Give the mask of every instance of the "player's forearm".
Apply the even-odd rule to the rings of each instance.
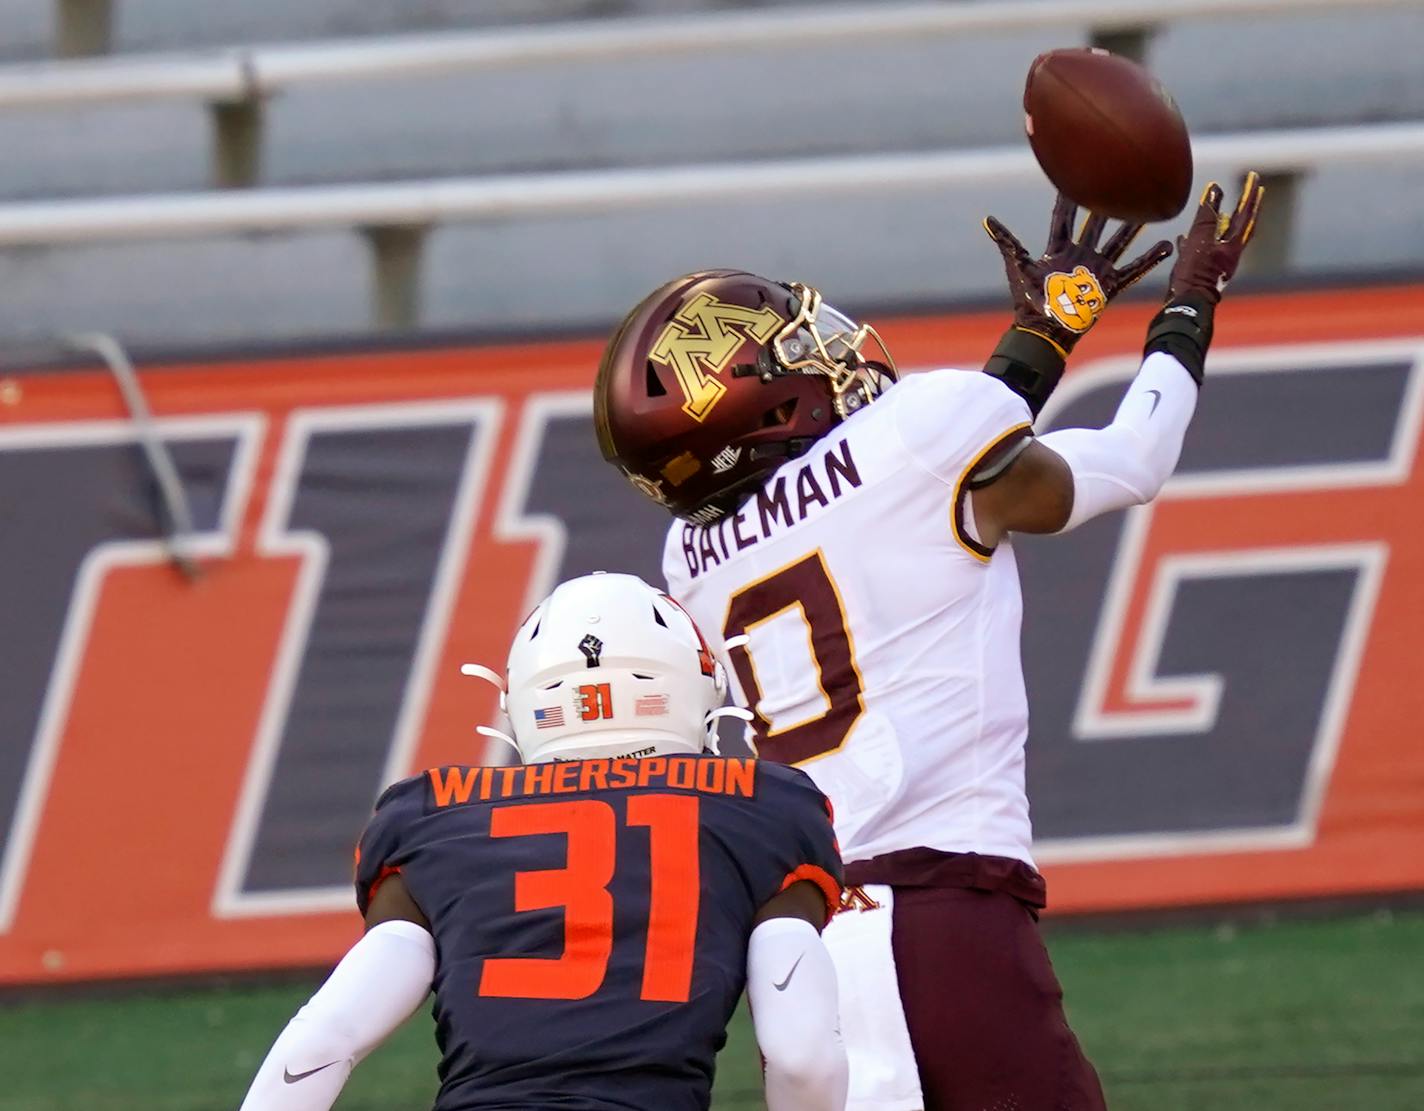
[[[1040,441],[1063,458],[1073,473],[1074,502],[1065,531],[1107,512],[1145,503],[1155,498],[1175,468],[1197,400],[1198,386],[1192,375],[1175,356],[1159,350],[1149,354],[1126,393],[1111,424],[1101,429],[1064,429],[1045,434]]]
[[[300,1011],[289,1023],[273,1045],[252,1083],[239,1111],[329,1111],[339,1096],[355,1064],[353,1055],[344,1045],[340,1037],[333,1038],[319,1024],[308,1021]]]
[[[1065,369],[1068,352],[1047,335],[1016,325],[1007,330],[983,368],[985,373],[1000,380],[1027,403],[1033,416],[1037,417],[1060,381]]]
[[[839,1026],[836,974],[831,958],[815,928],[802,919],[774,918],[760,924],[753,933],[748,951],[748,996],[759,1046],[765,1060],[766,1105],[769,1111],[843,1111],[848,1093],[848,1064]]]
[[[429,933],[410,922],[386,922],[372,928],[346,955],[331,976],[285,1028],[263,1062],[240,1111],[330,1111],[354,1066],[403,1022],[428,994],[435,970],[434,942]]]
[[[1044,435],[1042,442],[1063,457],[1073,474],[1075,501],[1065,530],[1108,511],[1143,503],[1154,498],[1174,469],[1204,376],[1206,355],[1213,336],[1215,311],[1255,229],[1265,191],[1255,171],[1247,174],[1235,212],[1221,213],[1222,189],[1213,181],[1204,192],[1191,227],[1177,242],[1178,259],[1170,275],[1166,303],[1148,327],[1143,367],[1124,399],[1112,424],[1103,430],[1065,430]]]

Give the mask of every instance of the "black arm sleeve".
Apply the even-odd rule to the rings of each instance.
[[[1026,401],[1033,415],[1037,417],[1061,378],[1067,363],[1062,350],[1043,336],[1014,327],[1006,332],[984,367],[984,373],[997,378]]]
[[[1215,306],[1205,295],[1198,293],[1187,293],[1167,303],[1150,323],[1144,348],[1144,357],[1158,351],[1172,355],[1186,368],[1200,388],[1204,380],[1204,362],[1213,335]]]

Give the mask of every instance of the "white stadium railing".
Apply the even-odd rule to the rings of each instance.
[[[0,205],[0,247],[299,231],[349,227],[367,232],[373,249],[373,321],[380,327],[409,327],[419,322],[418,280],[425,230],[443,223],[606,212],[698,201],[867,193],[883,196],[899,191],[982,183],[1024,183],[1040,180],[1041,173],[1027,148],[999,148],[950,152],[856,156],[648,169],[510,175],[388,183],[245,190]],[[1319,168],[1424,159],[1424,122],[1355,127],[1302,129],[1203,137],[1193,142],[1197,168],[1222,178],[1249,167],[1263,172],[1271,189],[1290,192],[1298,175]],[[1280,267],[1291,234],[1288,222],[1261,237],[1274,241]],[[1295,206],[1279,195],[1275,211],[1289,214]]]
[[[1179,6],[1155,0],[1007,0],[1001,2],[838,5],[648,19],[602,20],[544,27],[237,49],[204,54],[116,58],[0,67],[0,109],[110,104],[157,98],[204,98],[214,107],[216,182],[225,185],[252,185],[260,158],[262,103],[272,95],[301,85],[532,64],[754,47],[778,50],[818,41],[994,32],[1020,28],[1080,27],[1094,40],[1130,44],[1163,24],[1196,19],[1424,7],[1424,0],[1205,0]],[[0,205],[0,247],[352,227],[367,232],[374,251],[374,321],[383,326],[406,326],[419,320],[418,279],[425,230],[445,222],[615,211],[623,208],[703,200],[862,193],[991,182],[1029,182],[1041,174],[1026,147],[674,167],[493,176],[394,183],[271,188]],[[1424,159],[1424,121],[1203,136],[1193,143],[1197,165],[1220,176],[1249,167],[1266,173],[1278,197],[1262,235],[1276,246],[1253,252],[1268,265],[1283,266],[1299,175],[1325,166]]]
[[[611,19],[543,27],[454,32],[338,42],[247,47],[192,55],[113,57],[96,60],[0,67],[0,109],[165,98],[198,98],[217,101],[246,100],[324,81],[367,80],[506,66],[653,56],[734,48],[775,51],[844,39],[884,39],[991,33],[1034,28],[1081,27],[1102,34],[1150,30],[1161,25],[1208,19],[1421,6],[1421,0],[1196,0],[1180,5],[1161,0],[1006,0],[996,3],[868,3],[634,19]]]
[[[153,239],[346,227],[425,226],[447,222],[608,212],[626,208],[700,201],[896,191],[984,183],[1025,183],[1041,179],[1041,171],[1025,147],[679,166],[666,168],[522,174],[387,183],[280,188],[0,205],[0,247],[117,240]],[[1220,175],[1250,167],[1270,176],[1341,164],[1356,165],[1424,157],[1424,122],[1208,136],[1194,141],[1197,168]]]

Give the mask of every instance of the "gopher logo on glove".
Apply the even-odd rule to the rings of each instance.
[[[1084,266],[1079,265],[1072,273],[1054,272],[1045,277],[1045,310],[1060,324],[1076,333],[1087,332],[1106,305],[1107,299],[1097,278]]]

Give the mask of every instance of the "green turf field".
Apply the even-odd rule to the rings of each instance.
[[[1270,925],[1159,930],[1140,933],[1054,933],[1050,943],[1079,1035],[1104,1076],[1112,1107],[1121,1109],[1413,1111],[1424,1107],[1424,913],[1380,914]],[[283,986],[18,1003],[0,1006],[0,1111],[232,1111],[263,1052],[310,987]],[[429,1019],[422,1013],[356,1071],[339,1106],[346,1111],[417,1111],[428,1108],[434,1085],[434,1054]],[[756,1050],[740,1020],[719,1065],[718,1109],[758,1108]]]

